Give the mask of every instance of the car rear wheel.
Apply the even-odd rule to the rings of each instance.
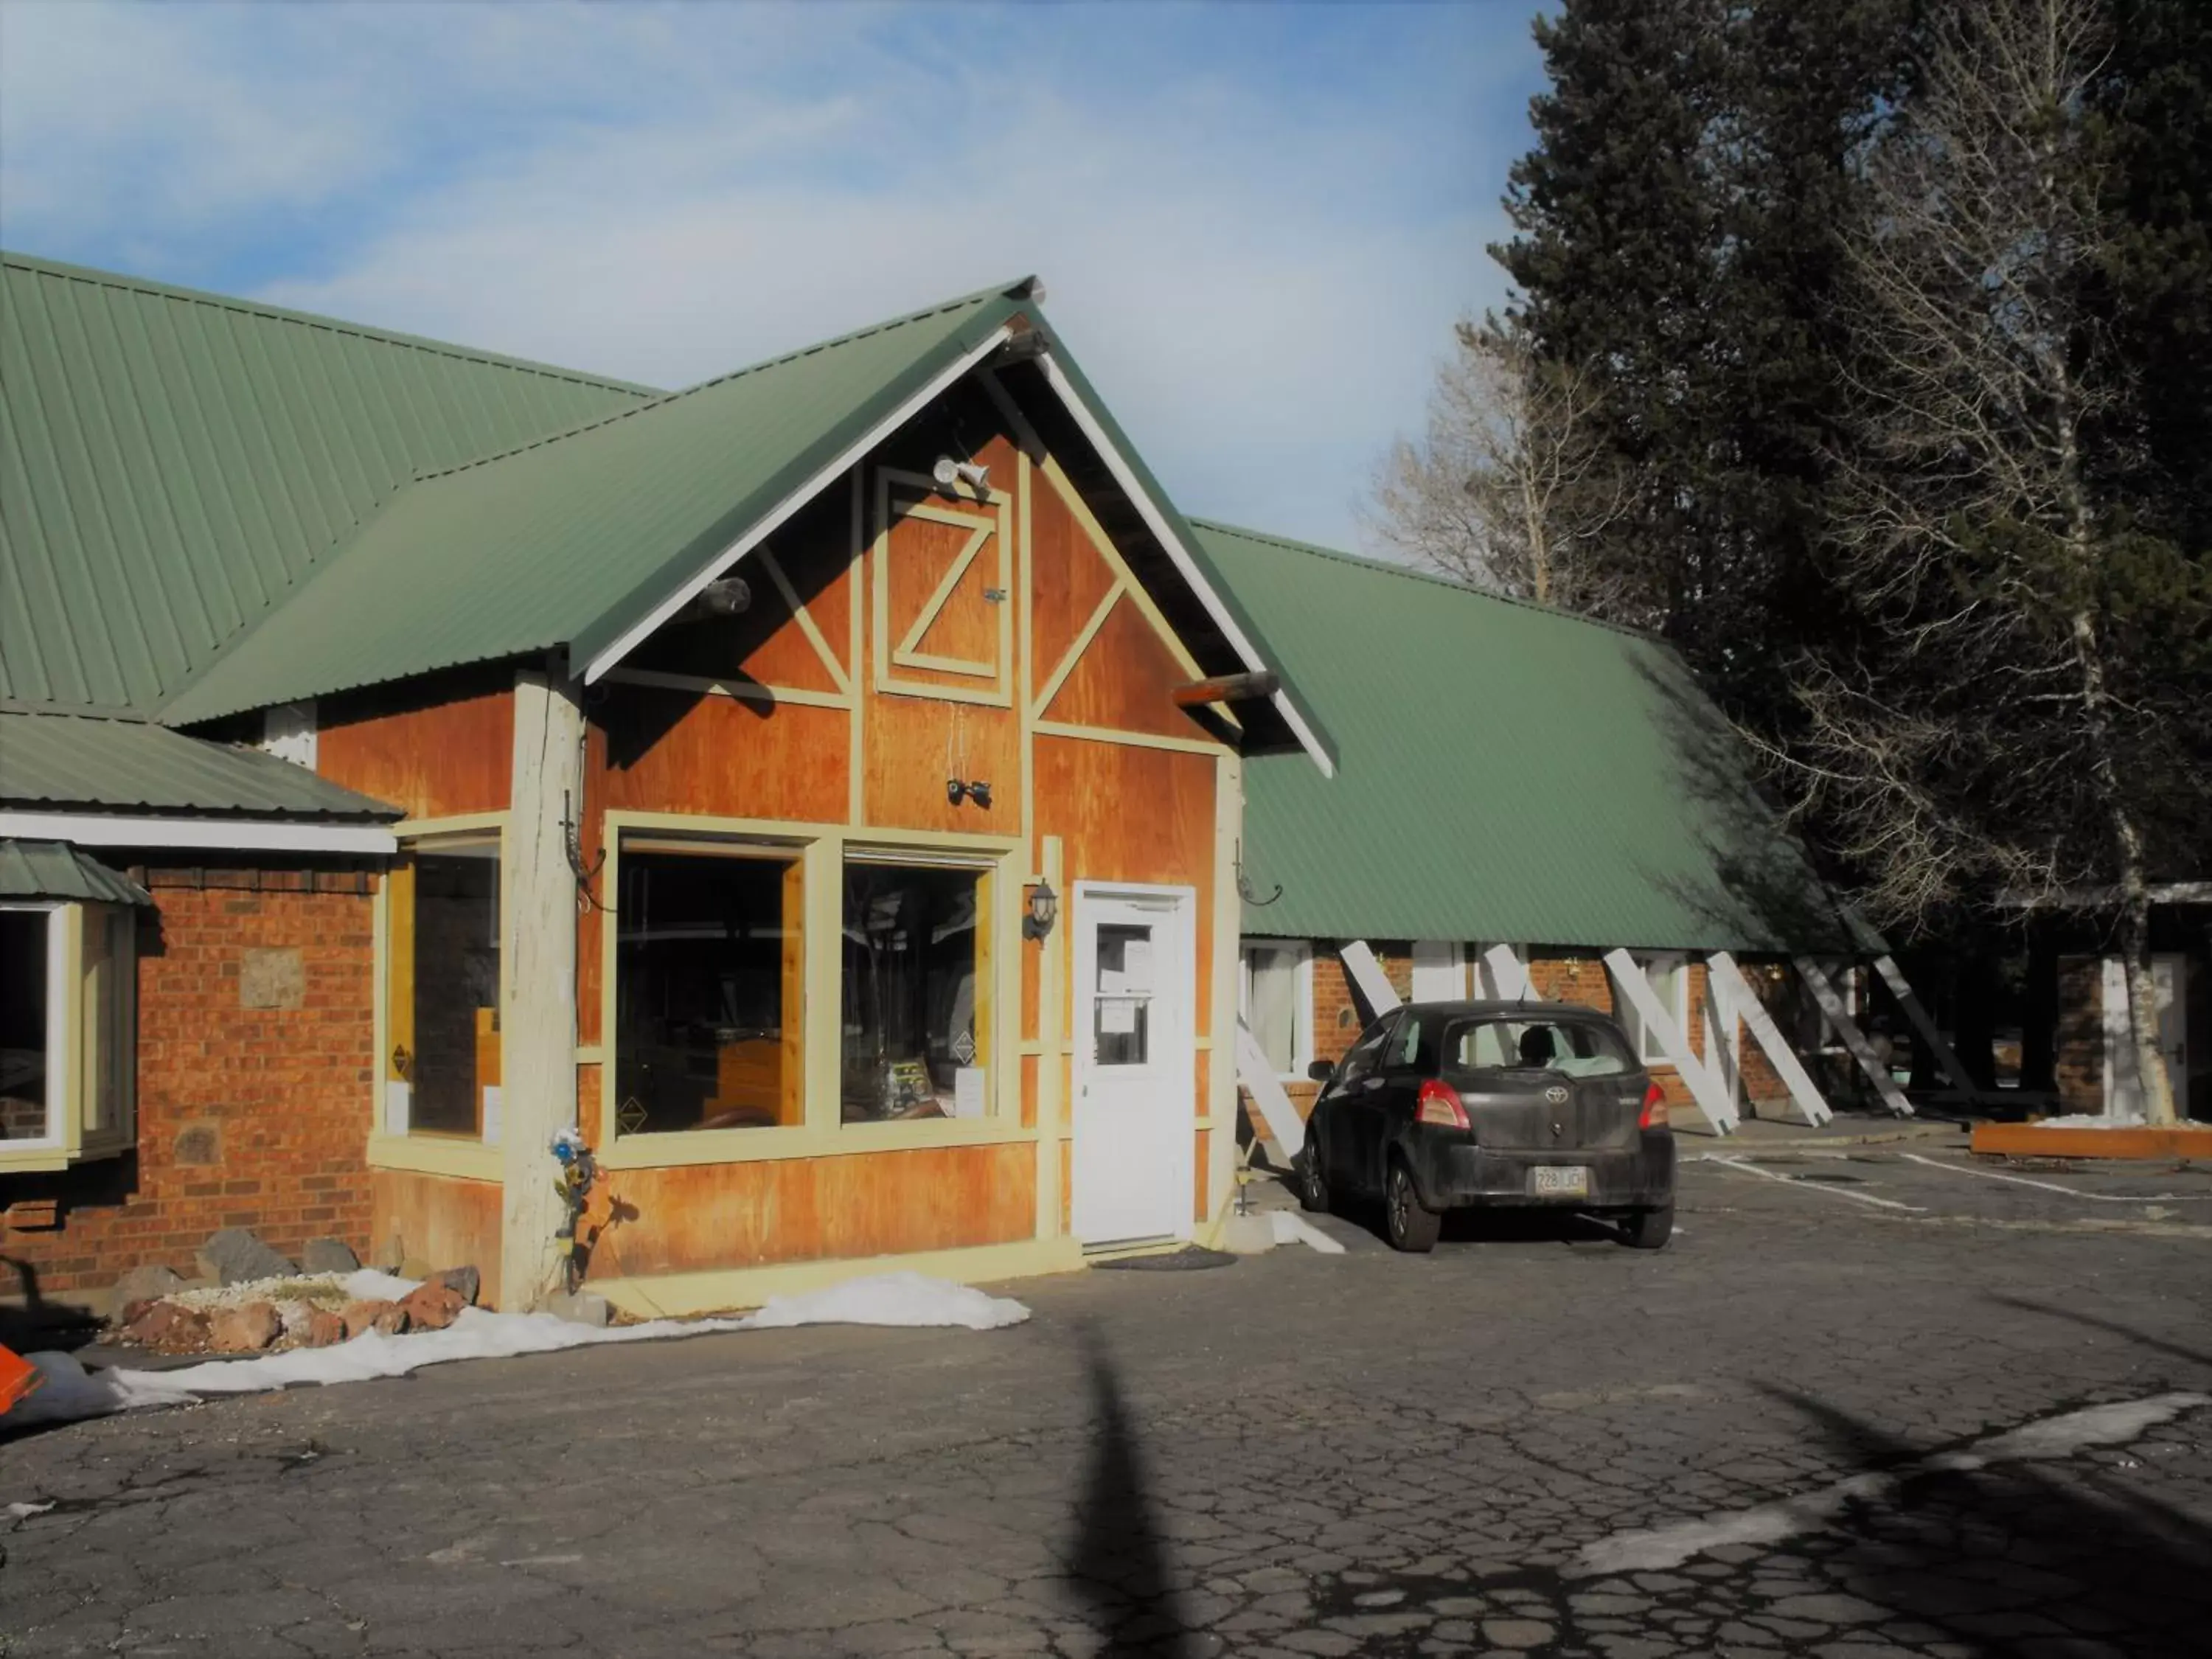
[[[1310,1138],[1297,1161],[1298,1194],[1302,1208],[1310,1212],[1327,1212],[1331,1209],[1332,1197],[1318,1140]]]
[[[1400,1252],[1425,1253],[1431,1250],[1439,1235],[1442,1217],[1423,1206],[1408,1169],[1403,1162],[1393,1159],[1385,1186],[1386,1229],[1389,1243]]]
[[[1657,1249],[1664,1247],[1670,1238],[1674,1225],[1674,1208],[1671,1202],[1661,1206],[1633,1212],[1621,1219],[1620,1242],[1627,1247],[1647,1249]]]

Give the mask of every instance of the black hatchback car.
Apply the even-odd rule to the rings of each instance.
[[[1623,1243],[1645,1249],[1663,1247],[1673,1228],[1674,1152],[1663,1097],[1619,1026],[1593,1009],[1553,1003],[1455,1002],[1413,1004],[1390,1011],[1369,1026],[1338,1065],[1316,1061],[1311,1074],[1324,1084],[1310,1115],[1296,1170],[1305,1208],[1325,1211],[1340,1196],[1380,1197],[1390,1243],[1403,1251],[1431,1249],[1446,1210],[1481,1206],[1546,1207],[1610,1217]]]

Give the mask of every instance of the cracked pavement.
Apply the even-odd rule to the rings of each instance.
[[[988,1654],[1752,1656],[2072,1658],[2202,1651],[2212,1601],[2212,1407],[2191,1406],[2124,1440],[2049,1458],[1950,1468],[1932,1455],[2087,1406],[2212,1388],[2212,1173],[1978,1167],[1928,1149],[1757,1152],[1757,1168],[1686,1162],[1677,1243],[1656,1255],[1619,1249],[1588,1224],[1455,1225],[1432,1258],[1395,1257],[1352,1218],[1328,1222],[1347,1255],[1285,1249],[1219,1272],[1098,1272],[1013,1285],[1036,1318],[1003,1333],[812,1329],[757,1332],[434,1368],[406,1380],[305,1390],[77,1425],[0,1443],[0,1502],[55,1505],[0,1525],[0,1653],[222,1656]],[[1659,1571],[1589,1571],[1583,1552],[1622,1533],[1759,1513],[1850,1480],[1851,1494],[1789,1534],[1695,1550]]]

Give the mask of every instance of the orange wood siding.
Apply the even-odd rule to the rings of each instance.
[[[1176,659],[1133,599],[1125,595],[1115,605],[1044,712],[1043,718],[1057,722],[1188,738],[1203,738],[1204,732],[1173,700],[1173,691],[1187,678]]]
[[[963,702],[870,693],[865,704],[866,757],[863,820],[871,825],[1013,836],[1020,833],[1019,728],[1012,711]],[[948,800],[945,787],[948,775],[992,785],[992,805],[988,810],[965,799],[957,806]]]
[[[449,681],[422,681],[404,702],[382,691],[324,700],[317,744],[317,773],[335,782],[402,808],[410,817],[430,817],[501,811],[508,805],[513,763],[513,696],[510,674],[505,685],[486,689],[479,680],[456,696]]]
[[[1042,690],[1116,578],[1056,489],[1040,474],[1034,474],[1030,498],[1032,673],[1031,697]]]
[[[617,684],[592,713],[594,725],[604,732],[605,763],[596,796],[599,808],[820,822],[841,822],[847,809],[846,756],[849,743],[849,715],[845,710],[790,704],[768,706],[713,694],[674,691]]]
[[[776,1262],[857,1257],[1009,1243],[1032,1237],[1036,1223],[1036,1154],[1032,1143],[993,1145],[616,1171],[605,1178],[619,1219],[593,1243],[589,1267],[593,1277],[623,1276],[749,1267]]]
[[[1038,833],[1063,837],[1066,878],[1188,885],[1195,888],[1197,990],[1194,1029],[1202,1034],[1211,1029],[1214,804],[1218,762],[1211,756],[1041,735],[1035,739],[1035,789]]]
[[[491,1306],[498,1303],[501,1269],[501,1189],[499,1184],[398,1170],[371,1170],[373,1250],[383,1253],[396,1237],[403,1257],[428,1264],[433,1270],[466,1265],[477,1266],[481,1276],[480,1302]]]

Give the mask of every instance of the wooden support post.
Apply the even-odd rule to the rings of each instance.
[[[1740,1120],[1733,1103],[1714,1073],[1697,1057],[1683,1031],[1652,988],[1643,969],[1625,949],[1615,948],[1603,957],[1617,990],[1635,1007],[1640,1021],[1657,1038],[1663,1055],[1676,1067],[1704,1114],[1718,1133],[1731,1133]]]
[[[1241,1018],[1237,1023],[1236,1053],[1237,1079],[1252,1097],[1270,1133],[1286,1159],[1295,1158],[1304,1146],[1304,1124],[1254,1034]]]
[[[1727,999],[1765,1054],[1807,1122],[1815,1127],[1828,1121],[1833,1115],[1812,1078],[1728,952],[1714,952],[1707,959],[1709,976],[1716,988],[1725,988]]]
[[[1841,996],[1820,964],[1810,957],[1797,957],[1794,963],[1831,1027],[1893,1115],[1913,1116],[1914,1109],[1853,1020]]]
[[[1524,964],[1507,944],[1494,944],[1483,951],[1483,961],[1489,968],[1495,999],[1504,1000],[1541,1000],[1531,981]]]
[[[1401,1005],[1401,1000],[1370,948],[1364,940],[1351,940],[1339,946],[1340,955],[1361,999],[1366,1002],[1370,1020]]]
[[[555,1133],[576,1123],[576,980],[578,886],[568,860],[565,821],[580,821],[583,811],[582,723],[574,684],[562,675],[525,672],[515,678],[510,826],[506,842],[505,1018],[503,1021],[501,1306],[511,1312],[536,1309],[561,1285],[555,1234],[564,1216],[549,1147]]]
[[[1067,992],[1066,970],[1073,918],[1063,877],[1063,842],[1058,836],[1040,836],[1039,874],[1061,897],[1061,908],[1056,927],[1039,943],[1037,1127],[1037,1238],[1052,1239],[1063,1233],[1062,1156],[1067,1127],[1063,1085],[1070,1063],[1065,1041]]]
[[[1952,1085],[1971,1102],[1980,1099],[1982,1093],[1953,1048],[1942,1036],[1892,957],[1885,955],[1875,960],[1875,969],[1906,1014],[1915,1030]]]

